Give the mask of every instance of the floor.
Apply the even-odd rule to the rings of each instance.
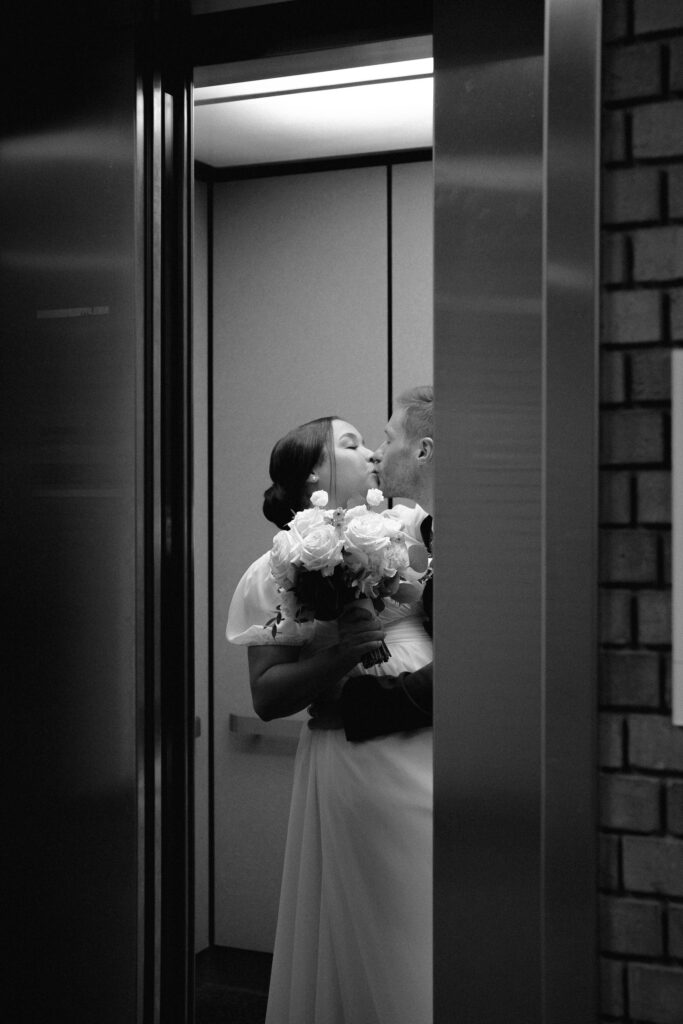
[[[195,1024],[264,1024],[268,989],[272,958],[270,954],[223,947],[210,947],[198,954],[196,960]]]

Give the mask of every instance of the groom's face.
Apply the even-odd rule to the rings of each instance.
[[[399,408],[394,412],[385,429],[385,440],[374,454],[381,489],[387,497],[400,497],[409,498],[413,497],[415,482],[415,452],[404,432],[405,409]]]

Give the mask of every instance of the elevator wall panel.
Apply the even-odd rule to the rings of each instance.
[[[2,995],[3,1017],[9,1021],[74,1020],[111,1024],[138,1020],[140,945],[139,848],[137,764],[138,489],[137,485],[139,362],[136,190],[137,186],[135,42],[126,4],[114,2],[103,11],[96,4],[84,19],[79,4],[60,7],[59,21],[16,12],[4,32],[18,65],[14,80],[24,82],[4,111],[2,144],[1,355],[2,569],[4,637],[2,648],[6,773],[3,886],[13,903],[3,917],[9,983]]]
[[[394,165],[391,170],[392,247],[391,252],[392,274],[392,393],[394,397],[411,386],[433,383],[433,250],[434,200],[433,165],[430,161]]]
[[[368,443],[379,440],[387,409],[387,239],[385,167],[373,167],[216,184],[214,201],[213,304],[213,473],[215,784],[214,790],[216,943],[255,949],[272,948],[291,783],[293,743],[278,737],[251,740],[229,732],[230,713],[253,717],[244,649],[226,644],[225,627],[230,598],[239,578],[251,562],[269,548],[276,528],[261,515],[262,493],[269,484],[268,461],[273,443],[293,426],[320,415],[338,414],[362,430]]]

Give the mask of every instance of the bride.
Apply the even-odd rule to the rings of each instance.
[[[312,729],[303,727],[297,751],[266,1024],[432,1024],[432,730],[427,728],[349,744],[342,729]],[[388,600],[379,617],[352,611],[333,622],[281,623],[274,633],[263,625],[275,616],[279,597],[266,553],[251,565],[238,584],[231,603],[226,632],[229,641],[247,646],[253,706],[263,720],[290,715],[338,693],[346,676],[360,672],[360,659],[386,639],[391,659],[366,671],[379,675],[413,671],[432,660],[431,641],[422,624],[417,583],[408,602]],[[275,444],[270,461],[271,485],[264,495],[263,514],[279,528],[286,528],[294,513],[308,506],[313,490],[327,490],[330,509],[363,502],[367,489],[378,486],[371,454],[354,426],[336,417],[325,417],[297,427]],[[419,525],[426,512],[396,505],[408,543],[421,544]]]

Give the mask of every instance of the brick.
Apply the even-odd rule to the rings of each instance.
[[[635,0],[634,27],[636,34],[664,31],[668,29],[683,28],[683,16],[681,9],[680,0]]]
[[[664,462],[665,452],[665,437],[664,422],[660,413],[655,410],[605,410],[601,416],[600,457],[604,465],[659,463]]]
[[[657,901],[628,898],[602,897],[600,903],[600,945],[603,952],[631,955],[660,956],[664,950],[662,921],[663,917],[661,905]]]
[[[671,337],[673,341],[683,341],[683,289],[674,289],[670,291],[671,305]]]
[[[599,762],[601,767],[608,768],[619,768],[624,767],[624,742],[623,737],[624,729],[622,716],[608,713],[600,713],[599,718]]]
[[[680,1024],[683,1019],[683,968],[669,967],[645,964],[629,964],[628,969],[628,994],[631,1019],[646,1021],[650,1024]]]
[[[670,40],[669,46],[670,54],[670,72],[669,87],[673,90],[679,91],[683,89],[683,37]]]
[[[670,833],[677,836],[683,836],[683,781],[668,781],[666,788],[666,806],[667,828]]]
[[[628,725],[629,745],[629,764],[635,768],[662,771],[683,771],[683,730],[673,725],[669,717],[651,714],[635,715],[629,717]]]
[[[671,532],[666,532],[661,535],[662,555],[662,583],[670,587],[672,583],[672,536]]]
[[[603,223],[609,225],[658,220],[660,213],[660,186],[659,171],[654,168],[617,168],[605,170],[602,175],[601,188],[602,195],[601,208]]]
[[[603,284],[615,285],[628,283],[626,249],[627,237],[620,233],[616,234],[602,235],[601,242],[600,277]]]
[[[629,591],[616,590],[603,590],[600,594],[600,639],[602,643],[627,645],[632,641],[631,596]]]
[[[600,358],[600,400],[602,404],[622,404],[625,400],[625,376],[624,353],[617,351],[602,351]]]
[[[625,114],[621,111],[605,111],[602,116],[601,129],[601,155],[604,163],[614,163],[623,162],[628,158],[626,136],[626,127]]]
[[[683,959],[683,906],[671,904],[668,909],[668,935],[669,955]]]
[[[617,100],[638,99],[655,96],[661,93],[661,47],[659,43],[649,42],[607,49],[605,52],[603,80],[603,99],[608,102]]]
[[[599,474],[600,504],[599,515],[601,523],[608,525],[627,525],[632,521],[631,474],[626,471],[612,471],[604,470]]]
[[[603,342],[616,344],[659,341],[662,333],[661,314],[661,300],[657,291],[653,290],[639,291],[622,291],[608,292],[602,296],[601,321],[601,334]]]
[[[639,522],[644,524],[671,523],[671,473],[667,470],[647,470],[638,472],[636,479],[637,509],[637,518]]]
[[[600,666],[600,680],[601,698],[604,704],[627,706],[658,707],[659,702],[659,664],[658,655],[653,652],[625,651],[606,651],[601,653]]]
[[[664,281],[683,277],[683,226],[678,227],[655,227],[635,231],[633,235],[634,255],[634,278],[637,282],[654,281]],[[683,149],[683,138],[680,143]],[[683,135],[683,121],[681,131]]]
[[[638,106],[633,111],[633,154],[636,159],[658,158],[681,155],[681,124],[683,124],[683,101],[677,100]]]
[[[638,640],[640,644],[650,645],[671,644],[671,596],[670,591],[642,591],[637,596]]]
[[[608,834],[600,834],[599,839],[599,885],[601,890],[613,891],[619,889],[621,885],[620,877],[621,845],[620,836]]]
[[[625,965],[620,961],[613,961],[605,956],[600,960],[600,1012],[610,1017],[622,1017],[625,1008],[626,972]]]
[[[628,832],[649,833],[658,831],[661,825],[660,814],[660,785],[658,780],[630,775],[608,773],[600,777],[600,824],[603,828]]]
[[[600,570],[600,581],[610,583],[657,583],[657,539],[655,534],[650,531],[632,529],[612,530],[602,529],[600,536],[599,554]]]
[[[631,399],[638,402],[651,401],[668,401],[671,396],[671,357],[669,351],[660,349],[649,349],[632,353],[630,358],[631,376]]]
[[[604,0],[602,7],[602,42],[611,42],[622,39],[629,33],[629,0]]]
[[[668,211],[670,217],[677,218],[683,218],[683,167],[678,166],[669,169],[668,174]]]
[[[612,1017],[620,1017],[624,1014],[625,1002],[625,966],[621,961],[602,958],[600,962],[599,976],[600,980],[600,1008],[602,1013]]]
[[[654,893],[676,897],[683,896],[683,841],[676,839],[628,835],[623,837],[623,859],[624,885],[626,889],[633,892]]]

